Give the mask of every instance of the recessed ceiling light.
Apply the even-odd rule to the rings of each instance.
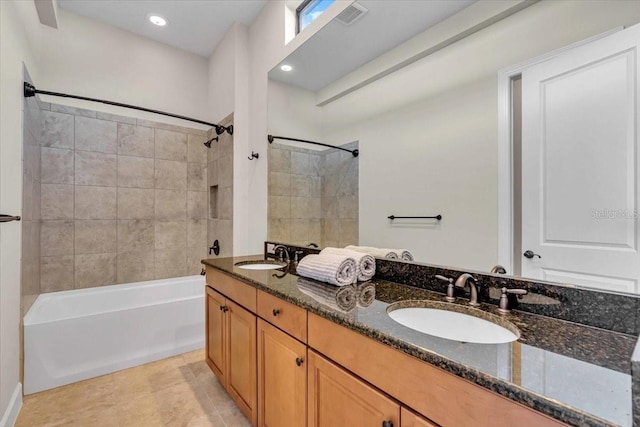
[[[148,17],[149,21],[155,25],[160,26],[164,26],[167,24],[167,20],[161,16],[159,15],[154,14],[150,14]]]
[[[293,67],[291,65],[285,64],[280,67],[282,71],[283,71],[287,72],[292,71]]]

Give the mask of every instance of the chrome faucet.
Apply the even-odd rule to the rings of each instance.
[[[290,258],[289,253],[287,247],[281,244],[274,247],[274,254],[278,255],[277,254],[280,249],[282,251],[279,256],[279,261],[284,261],[283,252],[286,256],[286,261],[288,265],[290,262]]]
[[[490,271],[491,274],[505,274],[507,273],[505,268],[503,266],[499,265],[495,265]]]
[[[466,284],[469,283],[470,291],[470,298],[469,305],[474,306],[479,306],[478,297],[477,285],[477,281],[472,275],[468,273],[463,273],[465,274],[460,275],[456,281],[455,284],[456,287],[465,288]]]

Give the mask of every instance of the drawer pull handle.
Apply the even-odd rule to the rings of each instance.
[[[224,313],[225,313],[229,310],[227,306],[222,306],[224,305],[220,306],[220,310]]]
[[[272,312],[273,316],[278,316],[279,313],[280,315],[280,310],[278,309],[273,309]]]
[[[391,421],[383,421],[382,423],[382,427],[393,427],[393,422]]]
[[[296,360],[296,364],[297,366],[301,366],[303,363],[304,361],[305,360],[299,357],[297,357]]]

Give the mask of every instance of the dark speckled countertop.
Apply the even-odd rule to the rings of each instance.
[[[632,426],[632,401],[631,358],[637,337],[518,311],[501,316],[494,305],[483,304],[480,310],[502,317],[517,326],[522,335],[516,342],[505,344],[480,344],[462,343],[427,335],[398,324],[387,315],[387,309],[391,303],[408,300],[444,301],[443,295],[433,292],[387,281],[373,280],[354,288],[355,308],[345,312],[335,300],[336,287],[279,270],[245,270],[234,265],[239,262],[264,259],[261,255],[254,256],[203,260],[204,264],[230,274],[240,280],[321,316],[511,399],[569,424],[577,426]],[[467,306],[462,300],[453,304]]]

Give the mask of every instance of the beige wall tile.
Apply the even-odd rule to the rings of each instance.
[[[218,218],[227,220],[232,219],[233,215],[233,193],[231,187],[224,188],[218,188]]]
[[[154,221],[150,220],[118,220],[117,249],[117,253],[128,252],[153,251],[154,247],[154,235],[155,237]]]
[[[74,184],[74,154],[73,150],[42,147],[41,152],[41,182],[47,184]]]
[[[308,177],[309,181],[309,197],[321,197],[322,195],[322,184],[321,177],[317,176],[310,176],[312,177]]]
[[[41,226],[40,242],[41,256],[51,256],[74,255],[74,225],[73,221],[63,221],[57,220],[55,221],[42,221]]]
[[[154,279],[155,271],[155,259],[153,251],[142,251],[140,252],[122,252],[117,254],[117,283],[129,283]]]
[[[308,239],[310,240],[306,243],[312,243],[320,244],[322,238],[322,234],[321,219],[310,219],[309,222]]]
[[[186,275],[186,253],[183,247],[182,249],[171,249],[155,251],[155,277],[159,279],[162,278],[178,277]]]
[[[218,175],[219,175],[218,170],[218,160],[213,160],[208,163],[207,174],[207,185],[211,186],[213,185],[217,185],[219,184]]]
[[[298,197],[311,197],[310,190],[310,183],[311,181],[309,177],[302,175],[291,175],[291,195]]]
[[[322,219],[322,232],[323,240],[330,241],[339,241],[340,237],[340,225],[338,219]]]
[[[154,188],[154,167],[155,161],[151,158],[147,158],[124,156],[118,156],[118,186],[121,187],[148,188]]]
[[[202,265],[201,260],[208,258],[208,250],[206,245],[202,245],[198,247],[191,247],[187,249],[187,266],[186,275],[194,275],[199,274],[204,266]]]
[[[268,234],[269,239],[279,241],[290,241],[291,237],[291,220],[289,219],[270,218],[268,224],[269,229]]]
[[[217,238],[219,240],[221,248],[219,257],[233,256],[233,220],[219,220],[216,228]],[[210,241],[213,243],[213,240]]]
[[[41,188],[42,192],[41,197],[41,211],[42,219],[73,219],[74,215],[74,185],[50,184],[42,184]]]
[[[187,221],[187,248],[194,248],[206,247],[208,242],[207,227],[207,219],[191,219]]]
[[[186,162],[187,160],[187,134],[168,130],[155,129],[155,158],[158,159],[172,160]]]
[[[291,218],[296,219],[307,219],[311,218],[311,208],[310,204],[314,199],[303,197],[291,197]]]
[[[207,163],[208,148],[203,144],[207,139],[207,137],[203,135],[188,134],[187,162],[202,163]]]
[[[292,182],[291,175],[286,173],[273,172],[269,172],[269,183],[268,194],[275,196],[290,196],[292,191]]]
[[[93,118],[96,118],[97,114],[96,111],[68,106],[66,105],[51,103],[50,106],[50,111],[78,116]]]
[[[187,190],[187,163],[185,162],[155,159],[155,188],[160,189]]]
[[[118,219],[154,219],[154,195],[155,193],[153,189],[123,188],[118,188],[117,193],[117,215]]]
[[[291,219],[291,239],[295,241],[300,241],[307,242],[309,239],[309,221],[311,220],[305,219]]]
[[[195,191],[207,191],[207,163],[188,163],[187,172],[187,186],[188,190]]]
[[[75,223],[75,255],[80,254],[111,253],[115,253],[117,249],[117,225],[115,220],[77,220]]]
[[[353,219],[339,219],[340,227],[340,236],[339,240],[341,245],[356,244],[358,243],[358,221]]]
[[[329,219],[333,218],[337,218],[337,197],[322,197],[321,200],[321,204],[322,218],[327,218]]]
[[[78,116],[75,116],[75,150],[94,151],[113,154],[117,153],[117,124],[114,122]]]
[[[43,147],[50,147],[72,149],[74,148],[74,116],[68,114],[64,114],[46,111],[42,111],[43,127],[43,138],[42,143]]]
[[[271,148],[269,150],[269,172],[291,173],[291,152],[288,150],[283,150]]]
[[[102,120],[114,121],[121,123],[135,125],[136,123],[136,119],[132,117],[128,117],[109,113],[100,112],[96,112],[96,118]]]
[[[187,224],[185,220],[180,221],[155,221],[155,250],[183,249],[186,248],[186,238]]]
[[[162,220],[173,220],[186,219],[187,199],[187,191],[169,190],[155,190],[155,218]]]
[[[337,198],[337,214],[339,218],[344,219],[358,219],[358,213],[359,209],[358,204],[358,196],[356,195],[354,196],[346,196]]]
[[[102,254],[84,254],[75,256],[74,279],[74,288],[76,289],[108,285],[116,284],[116,253],[104,253]]]
[[[291,218],[291,198],[287,196],[274,196],[269,198],[268,202],[269,204],[269,218]]]
[[[115,187],[117,184],[117,156],[113,154],[108,154],[97,152],[75,151],[75,185],[85,185]]]
[[[305,153],[297,152],[293,151],[291,154],[291,173],[299,175],[306,175],[310,174],[309,158],[309,154]]]
[[[75,219],[116,219],[116,215],[117,211],[116,206],[116,187],[111,187],[81,186],[75,185]]]
[[[40,259],[41,264],[40,269],[41,273],[40,282],[41,293],[53,292],[72,289],[74,288],[74,255],[65,256],[43,257]]]
[[[217,164],[218,168],[218,185],[221,187],[229,187],[233,185],[233,160],[232,156],[224,156],[219,159]]]
[[[133,156],[153,158],[155,154],[154,131],[152,128],[122,123],[118,123],[117,128],[117,134],[118,142],[117,151],[119,155]]]
[[[201,192],[189,191],[187,199],[187,218],[192,219],[206,219],[208,212],[208,192]]]

